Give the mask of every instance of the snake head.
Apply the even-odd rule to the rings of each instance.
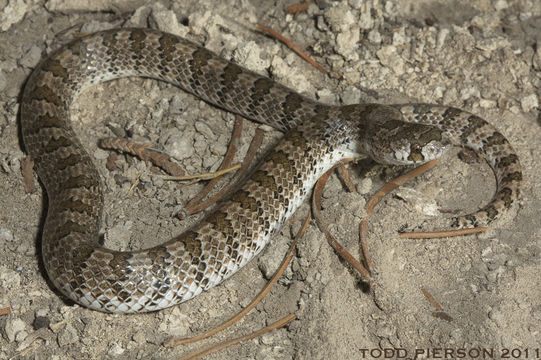
[[[402,115],[387,107],[383,107],[368,116],[365,130],[363,145],[365,153],[369,155],[376,161],[384,164],[397,165],[410,165],[421,164],[441,157],[449,147],[450,142],[439,128],[434,126],[416,123],[411,123],[403,121]]]

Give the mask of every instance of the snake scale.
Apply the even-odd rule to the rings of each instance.
[[[390,105],[368,104],[332,106],[313,101],[280,84],[225,60],[208,50],[180,37],[148,29],[117,29],[99,32],[77,39],[54,52],[34,69],[24,88],[21,106],[21,122],[23,141],[48,196],[48,209],[43,231],[42,252],[45,268],[54,285],[64,294],[81,305],[104,312],[141,312],[158,310],[183,302],[214,286],[233,274],[258,254],[307,196],[318,177],[343,158],[369,154],[377,161],[388,164],[417,164],[442,156],[449,144],[470,148],[485,158],[495,173],[497,189],[490,203],[474,213],[453,218],[450,224],[456,228],[488,224],[510,208],[517,199],[522,176],[518,157],[504,136],[483,119],[457,108],[423,104]],[[70,106],[79,94],[93,84],[128,76],[141,76],[169,82],[216,106],[278,129],[286,133],[280,143],[266,154],[261,163],[240,187],[199,223],[183,233],[153,248],[129,252],[112,251],[99,244],[100,219],[103,207],[103,185],[98,171],[70,126]]]

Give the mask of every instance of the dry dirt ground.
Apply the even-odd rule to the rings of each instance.
[[[378,349],[402,348],[408,359],[423,350],[422,358],[481,358],[482,350],[493,351],[493,358],[541,358],[541,227],[541,147],[539,101],[541,82],[541,3],[537,0],[418,1],[410,0],[378,1],[314,1],[307,11],[294,16],[283,13],[290,1],[226,1],[200,0],[149,2],[139,1],[78,1],[0,0],[0,308],[11,307],[11,314],[0,316],[0,359],[175,359],[202,345],[166,349],[160,344],[169,337],[194,335],[227,319],[248,303],[272,274],[309,209],[306,203],[257,259],[222,285],[182,305],[155,313],[129,316],[103,314],[66,302],[48,283],[39,257],[40,231],[46,211],[43,189],[28,195],[22,186],[21,163],[24,156],[18,128],[18,97],[28,74],[43,56],[80,33],[127,25],[156,28],[183,35],[249,68],[268,75],[306,95],[328,103],[378,102],[382,103],[417,102],[439,103],[463,108],[487,119],[505,134],[518,152],[524,171],[521,204],[483,234],[436,240],[399,240],[396,230],[405,224],[418,224],[428,219],[435,228],[447,210],[468,212],[487,202],[495,189],[492,171],[483,163],[465,164],[455,152],[445,156],[441,165],[388,196],[370,217],[368,242],[377,286],[364,293],[357,274],[337,257],[313,223],[302,240],[290,268],[269,296],[241,322],[204,344],[251,332],[293,311],[299,317],[286,327],[215,354],[208,359],[378,359]],[[172,153],[191,174],[216,170],[223,157],[233,123],[233,116],[206,104],[176,88],[150,80],[126,79],[93,87],[80,98],[73,110],[73,125],[98,166],[106,184],[106,210],[103,227],[107,245],[116,249],[135,249],[155,245],[181,231],[197,218],[182,222],[172,218],[202,185],[187,187],[164,181],[144,162],[120,155],[117,170],[109,173],[104,166],[108,153],[96,147],[97,139],[117,133]],[[333,232],[354,255],[359,256],[357,229],[367,197],[386,181],[405,171],[364,161],[349,167],[358,193],[347,193],[338,178],[333,176],[324,194],[323,213]],[[275,40],[252,30],[256,24],[265,24],[288,36],[327,67],[344,75],[342,80],[327,78]],[[433,316],[434,309],[419,289],[425,288],[437,299],[452,321]],[[257,124],[246,123],[238,158],[246,151]],[[268,130],[263,149],[268,149],[281,135]],[[137,178],[140,183],[129,192]]]

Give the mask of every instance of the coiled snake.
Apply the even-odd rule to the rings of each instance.
[[[258,253],[304,200],[319,177],[341,158],[367,154],[380,162],[392,164],[410,164],[421,163],[441,156],[449,143],[470,148],[483,156],[495,172],[497,190],[490,203],[475,213],[451,219],[451,226],[458,227],[487,224],[497,218],[516,201],[522,175],[517,155],[503,135],[481,118],[456,108],[422,104],[392,105],[365,104],[342,106],[331,106],[318,103],[264,77],[240,67],[189,41],[169,34],[147,29],[118,29],[95,33],[78,39],[56,51],[38,65],[29,78],[24,90],[21,105],[21,121],[24,144],[32,159],[49,198],[47,215],[43,230],[42,251],[45,267],[50,279],[66,296],[87,307],[106,312],[141,312],[158,310],[185,301],[214,286],[235,273]],[[93,84],[127,76],[142,76],[169,82],[219,107],[283,131],[285,135],[279,144],[269,152],[244,184],[199,224],[161,245],[149,249],[130,252],[113,251],[99,245],[99,230],[103,204],[103,188],[98,171],[72,130],[69,113],[71,104],[80,93]]]

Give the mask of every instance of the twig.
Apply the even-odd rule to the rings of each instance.
[[[9,305],[8,307],[2,308],[0,308],[0,316],[3,315],[7,315],[11,313],[11,308]]]
[[[21,170],[23,177],[25,193],[30,194],[35,192],[36,191],[36,187],[33,180],[33,166],[34,164],[32,160],[29,156],[26,156],[22,161],[22,165]]]
[[[338,167],[338,171],[343,180],[343,181],[347,188],[349,192],[354,193],[355,191],[355,187],[344,164],[342,162]]]
[[[333,171],[338,166],[334,166],[323,175],[318,180],[314,189],[312,203],[312,210],[317,224],[319,228],[325,235],[329,244],[333,247],[337,254],[347,262],[359,272],[364,281],[371,283],[371,277],[369,271],[348,252],[332,235],[327,229],[327,225],[323,221],[321,217],[320,209],[322,193],[325,185]],[[351,161],[354,159],[344,159],[342,163]]]
[[[177,181],[200,180],[204,180],[213,179],[235,170],[239,169],[241,166],[239,163],[228,168],[220,170],[215,172],[192,175],[178,176],[164,176],[163,179],[166,180]]]
[[[228,168],[231,164],[237,150],[239,140],[242,133],[243,123],[243,118],[237,115],[236,114],[234,125],[229,144],[228,148],[223,161],[219,168],[221,170]],[[214,178],[193,198],[190,201],[186,206],[186,209],[190,209],[192,207],[207,195],[215,186],[218,180],[217,178]],[[190,212],[191,215],[195,212]]]
[[[100,140],[100,146],[104,149],[110,149],[130,154],[136,156],[145,161],[149,161],[153,164],[161,168],[169,174],[173,176],[179,176],[185,174],[184,168],[172,161],[170,156],[162,152],[156,150],[148,149],[149,144],[140,144],[124,138],[114,137],[110,137]]]
[[[453,318],[445,312],[441,306],[435,299],[427,290],[422,287],[421,286],[421,291],[425,297],[429,302],[436,310],[435,312],[432,312],[432,316],[438,318],[442,319],[449,322],[453,321]]]
[[[399,236],[400,238],[415,239],[441,238],[448,237],[452,237],[470,234],[483,232],[488,230],[488,227],[479,227],[477,228],[467,228],[463,229],[447,230],[431,232],[414,232],[400,233]]]
[[[252,163],[254,157],[262,142],[263,135],[263,131],[259,127],[256,131],[248,150],[244,158],[242,165],[235,175],[235,176],[227,186],[222,189],[216,194],[210,198],[196,205],[192,200],[186,207],[186,211],[188,215],[196,213],[206,208],[215,203],[235,187],[244,176]]]
[[[435,166],[439,161],[439,159],[435,159],[422,165],[408,173],[397,178],[388,183],[378,190],[367,204],[366,209],[367,214],[371,213],[376,204],[380,201],[380,199],[399,186],[403,184],[407,181],[421,174]]]
[[[363,257],[365,261],[366,267],[369,272],[371,272],[371,258],[369,254],[368,249],[366,242],[367,236],[367,219],[365,218],[366,219],[362,219],[359,225],[359,240]]]
[[[435,299],[427,290],[422,287],[421,286],[421,291],[425,297],[434,308],[438,311],[442,311],[443,309],[440,305]]]
[[[323,73],[327,75],[331,75],[339,79],[343,77],[335,72],[330,72],[307,55],[299,46],[295,44],[290,40],[285,37],[272,29],[262,25],[256,25],[257,28],[267,33],[282,42],[309,63],[317,69]]]
[[[250,334],[226,341],[222,342],[218,344],[209,346],[200,350],[190,354],[180,359],[181,360],[194,360],[203,358],[203,357],[228,347],[239,343],[248,340],[252,339],[273,330],[284,326],[295,319],[296,315],[292,313],[275,322],[268,326]]]
[[[310,2],[308,0],[304,0],[304,1],[286,7],[284,11],[288,14],[294,14],[307,10]]]

